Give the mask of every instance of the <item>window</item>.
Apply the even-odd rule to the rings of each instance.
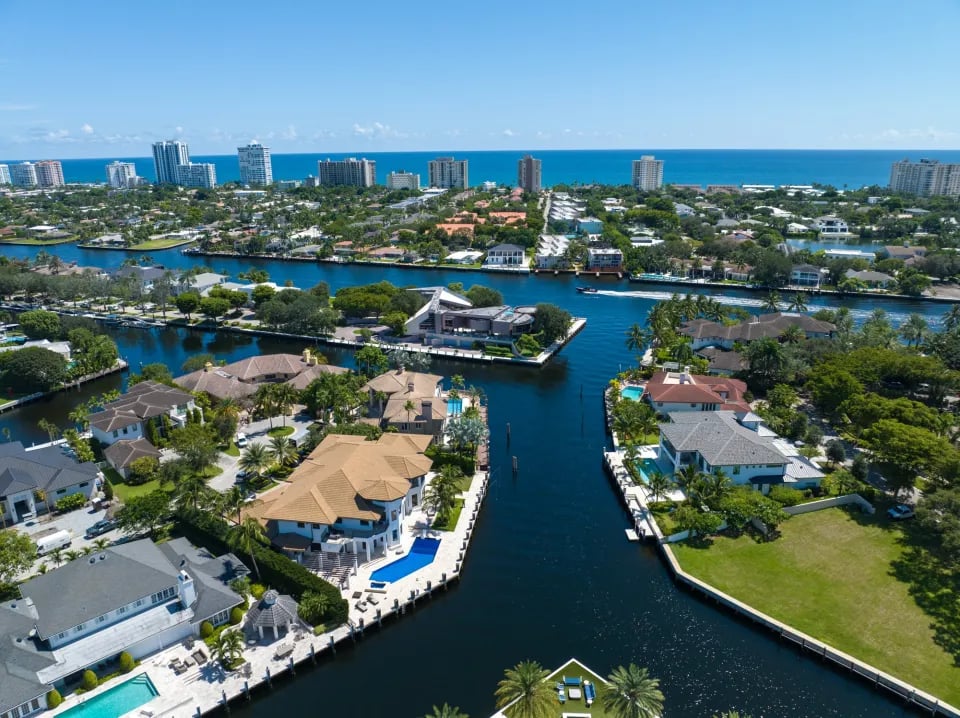
[[[392,537],[394,541],[398,540],[398,533],[395,529],[392,533]]]
[[[82,632],[85,628],[85,623],[82,623],[77,626],[76,626],[74,630],[76,634]]]
[[[100,624],[105,622],[106,620],[106,615],[102,615],[98,617],[97,616],[96,623]]]
[[[138,599],[134,605],[138,607],[144,604],[144,599]]]
[[[62,632],[58,634],[57,635],[57,639],[62,639],[66,636],[66,632]]]
[[[126,606],[121,606],[121,607],[117,609],[117,614],[120,615],[124,614],[128,610]],[[138,600],[138,606],[140,602]]]
[[[89,487],[89,482],[84,482],[80,484],[79,483],[79,488],[86,488],[88,485]]]
[[[60,489],[55,492],[59,495],[65,494],[66,493],[66,489]]]
[[[122,433],[125,435],[129,434],[128,433],[128,427],[124,427]]]
[[[361,519],[360,521],[360,525],[363,526],[370,526],[370,521],[368,520]]]
[[[303,522],[297,522],[297,527],[300,528],[305,528],[305,523]]]
[[[157,604],[164,600],[172,597],[175,593],[175,587],[170,587],[160,592],[156,593],[151,596],[151,600],[152,604]]]
[[[115,430],[112,432],[113,438],[118,438],[119,436],[119,431],[117,430]]]
[[[741,466],[740,465],[736,465],[733,469],[733,475],[737,475],[740,474],[741,470]]]

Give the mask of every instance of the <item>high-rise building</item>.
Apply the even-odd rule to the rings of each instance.
[[[212,188],[216,186],[216,176],[215,165],[212,163],[189,163],[177,165],[177,184],[185,187],[202,188]]]
[[[273,183],[272,166],[270,149],[258,143],[251,143],[246,146],[238,148],[238,153],[241,182],[246,185],[256,185],[265,186]]]
[[[386,180],[386,186],[392,190],[412,190],[416,191],[420,189],[420,175],[400,170],[388,174]]]
[[[135,185],[136,171],[135,164],[130,162],[115,161],[105,166],[106,171],[107,181],[110,186],[116,188],[125,189]]]
[[[9,166],[5,164],[0,164],[0,185],[8,185],[12,184]]]
[[[320,186],[350,186],[369,187],[376,184],[376,164],[373,160],[350,158],[342,160],[318,160],[318,172]]]
[[[12,185],[20,187],[33,187],[37,186],[37,177],[36,166],[30,162],[25,162],[16,164],[11,167],[11,173]]]
[[[933,196],[942,195],[954,197],[960,196],[960,163],[942,164],[938,160],[922,159],[918,162],[911,162],[908,158],[892,164],[890,183],[890,189],[895,192],[925,196]]]
[[[468,173],[468,160],[456,160],[452,157],[439,157],[428,162],[428,178],[430,187],[445,188],[449,189],[453,188],[464,189],[469,188]]]
[[[541,160],[534,158],[530,155],[526,155],[518,161],[518,178],[517,183],[520,188],[527,192],[534,193],[538,193],[542,190],[541,173]]]
[[[639,190],[644,191],[653,191],[658,189],[662,186],[663,178],[663,160],[656,160],[653,155],[648,155],[632,162],[632,185]]]
[[[35,163],[37,183],[39,187],[60,187],[65,184],[64,179],[61,162],[57,160],[45,160]]]
[[[156,182],[160,184],[178,184],[177,168],[181,165],[188,165],[190,162],[188,144],[177,140],[170,140],[153,143],[153,154],[155,166]]]

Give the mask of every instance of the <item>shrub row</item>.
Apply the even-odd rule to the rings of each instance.
[[[258,546],[253,550],[262,580],[282,593],[287,593],[298,599],[308,590],[328,596],[330,607],[327,614],[329,624],[337,625],[346,621],[348,616],[348,602],[342,598],[338,589],[291,559],[267,547]],[[232,551],[242,555],[232,544],[229,534],[229,525],[212,514],[188,510],[182,510],[177,513],[178,526],[186,538],[196,545],[204,547],[217,554]]]
[[[465,476],[472,477],[476,470],[474,457],[462,455],[445,451],[435,445],[431,445],[424,453],[425,455],[433,460],[433,470],[438,471],[444,465],[451,465],[456,466],[462,470]]]
[[[86,496],[81,493],[76,493],[64,497],[58,500],[55,505],[55,511],[62,513],[80,509],[86,504],[87,500]]]

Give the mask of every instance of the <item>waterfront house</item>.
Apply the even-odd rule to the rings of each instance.
[[[712,346],[733,349],[735,343],[747,344],[762,338],[779,338],[790,326],[800,326],[807,338],[829,338],[836,329],[835,325],[815,319],[807,315],[776,312],[752,317],[738,324],[728,326],[703,319],[698,319],[684,323],[680,330],[681,335],[690,338],[694,350]]]
[[[320,568],[332,563],[348,566],[385,555],[387,550],[400,544],[402,522],[411,511],[421,505],[427,476],[433,461],[423,453],[432,442],[432,436],[385,432],[377,441],[368,441],[362,436],[328,435],[292,473],[283,487],[268,493],[248,512],[266,524],[268,534],[274,545],[311,567]]]
[[[228,279],[227,275],[209,272],[203,272],[190,276],[187,282],[189,290],[205,296],[209,294],[210,289],[220,285]]]
[[[675,412],[731,410],[742,411],[749,411],[749,405],[743,397],[747,390],[745,383],[737,379],[691,374],[687,366],[680,372],[657,371],[645,384],[642,399],[648,402],[658,414],[665,415]]]
[[[152,290],[154,282],[163,277],[168,270],[161,266],[142,267],[144,266],[132,265],[134,266],[123,266],[114,271],[112,275],[114,279],[129,279],[138,285],[142,292],[148,292]]]
[[[844,276],[848,279],[854,279],[864,283],[867,287],[876,288],[886,288],[891,285],[896,284],[896,279],[891,275],[881,272],[866,270],[860,271],[848,269]]]
[[[602,234],[603,228],[603,222],[595,217],[581,217],[575,221],[575,229],[578,234],[584,234],[597,235]]]
[[[368,420],[374,421],[385,430],[393,430],[405,433],[426,434],[439,440],[442,436],[448,413],[446,403],[441,391],[442,376],[399,369],[386,372],[368,381],[361,389],[368,394],[367,413]]]
[[[526,267],[527,261],[524,248],[520,246],[512,244],[501,244],[488,249],[483,266],[488,268],[511,267]]]
[[[485,341],[510,346],[517,337],[532,330],[534,319],[534,308],[511,307],[504,305],[489,307],[474,308],[467,298],[444,287],[423,287],[410,290],[419,293],[427,300],[415,314],[407,320],[404,331],[407,336],[419,337],[424,343],[437,346],[446,345],[472,347],[476,341]]]
[[[808,264],[802,264],[794,266],[790,273],[789,284],[802,287],[819,288],[826,270],[817,266]]]
[[[187,424],[187,414],[196,408],[193,395],[179,389],[148,380],[136,384],[117,400],[105,404],[102,410],[88,415],[88,419],[93,436],[104,445],[110,445],[118,441],[140,439],[147,435],[146,423],[151,420],[161,435],[167,422],[173,429]]]
[[[51,341],[48,339],[26,341],[20,344],[16,344],[0,347],[0,353],[4,352],[21,350],[27,348],[42,348],[57,354],[64,358],[68,364],[71,360],[71,346],[69,342],[65,341]]]
[[[591,271],[603,271],[610,272],[621,271],[623,263],[623,255],[620,249],[613,248],[596,248],[592,247],[587,250],[588,255],[586,268]]]
[[[811,230],[818,232],[821,239],[847,239],[855,236],[850,231],[847,222],[841,218],[834,216],[822,216],[817,218],[810,226]]]
[[[252,396],[260,385],[267,383],[286,383],[298,390],[304,389],[318,376],[328,373],[348,373],[348,369],[319,362],[317,356],[308,348],[300,355],[282,353],[252,356],[223,366],[208,365],[204,368],[173,379],[176,384],[191,392],[205,392],[216,400],[231,399],[243,402]]]
[[[79,463],[65,453],[65,446],[46,446],[38,448],[24,448],[20,442],[13,441],[0,444],[0,516],[5,527],[33,518],[46,509],[52,509],[58,500],[74,494],[81,494],[90,500],[102,480],[103,476],[96,464],[91,462]]]
[[[217,557],[180,538],[158,545],[146,539],[116,545],[77,559],[29,580],[20,586],[21,597],[0,603],[0,633],[5,638],[0,645],[0,710],[21,718],[45,706],[44,696],[52,687],[64,692],[78,684],[83,671],[90,668],[102,675],[116,669],[120,652],[127,652],[137,660],[198,633],[202,622],[216,626],[228,622],[232,608],[242,605],[244,599],[227,586],[230,581],[248,573],[246,568],[232,553]],[[27,703],[27,709],[12,713],[7,710]]]
[[[921,246],[912,246],[906,243],[902,246],[894,245],[888,245],[883,248],[882,253],[886,258],[903,260],[906,266],[913,266],[921,259],[926,256],[927,251],[925,247]]]
[[[563,235],[552,235],[542,234],[539,239],[534,259],[535,266],[540,269],[552,269],[565,265],[566,254],[570,244],[570,239]]]
[[[729,376],[745,370],[749,367],[749,363],[745,357],[738,352],[730,350],[724,350],[713,347],[707,347],[698,351],[697,355],[705,359],[709,362],[708,367],[708,372],[712,374],[724,376]]]
[[[159,449],[152,444],[145,438],[141,437],[134,439],[121,439],[103,449],[104,458],[110,466],[114,468],[122,477],[127,478],[129,468],[133,462],[141,458],[153,458],[159,461],[162,455]]]
[[[782,439],[764,425],[761,418],[749,411],[688,412],[670,412],[668,422],[661,424],[658,451],[658,463],[676,474],[683,466],[692,465],[702,472],[710,474],[720,469],[736,485],[750,485],[766,494],[773,485],[784,485],[792,488],[805,489],[818,486],[824,475],[822,471],[788,442]]]

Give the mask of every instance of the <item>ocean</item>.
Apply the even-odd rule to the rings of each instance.
[[[960,162],[960,150],[940,151],[890,150],[548,150],[531,152],[542,161],[542,179],[545,186],[580,183],[627,184],[631,181],[631,161],[647,153],[664,160],[664,182],[678,184],[827,184],[843,189],[888,184],[891,163],[906,158],[928,157],[946,162]],[[503,184],[516,184],[517,161],[525,153],[520,151],[467,151],[447,153],[430,152],[273,154],[274,180],[300,179],[317,174],[318,159],[360,156],[377,161],[377,180],[382,183],[390,171],[404,170],[421,174],[421,183],[426,185],[427,161],[446,154],[469,160],[469,180],[472,187],[488,180]],[[155,179],[152,157],[111,157],[99,159],[62,159],[65,180],[69,182],[105,182],[105,164],[116,159],[135,162],[138,174],[151,180]],[[215,163],[219,183],[239,180],[239,167],[236,155],[194,156],[192,161]]]

